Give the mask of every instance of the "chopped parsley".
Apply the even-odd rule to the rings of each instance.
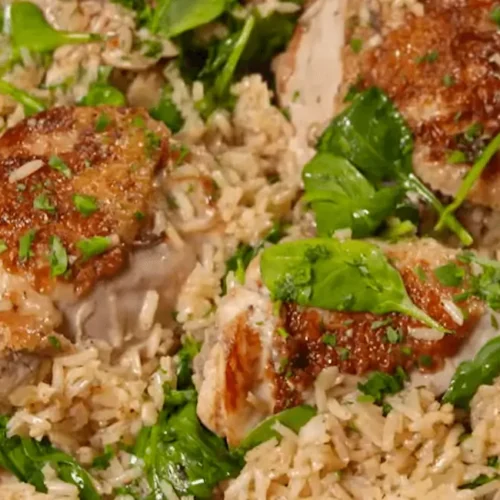
[[[134,116],[132,120],[132,125],[136,127],[141,129],[145,127],[146,125],[144,118],[141,116]]]
[[[36,196],[33,203],[33,207],[38,210],[54,213],[56,212],[56,208],[55,207],[46,194],[43,193],[37,196]]]
[[[59,339],[56,336],[50,335],[48,338],[49,343],[56,349],[60,349],[61,347],[61,343]]]
[[[456,82],[455,77],[454,79],[453,75],[447,74],[443,77],[443,84],[448,88],[454,86]]]
[[[49,262],[50,260],[51,276],[60,276],[65,274],[68,268],[68,256],[65,248],[60,238],[56,236],[52,236],[49,243],[50,253]]]
[[[280,327],[279,326],[276,331],[278,335],[282,337],[283,339],[287,339],[289,337],[289,333],[284,328]]]
[[[20,262],[24,262],[34,255],[31,248],[36,234],[36,229],[31,229],[26,232],[19,240],[19,250],[18,254]]]
[[[338,347],[338,349],[337,350],[341,361],[345,361],[349,359],[350,357],[350,351],[348,348],[344,347]]]
[[[499,457],[497,456],[491,456],[487,458],[487,465],[490,467],[497,468],[499,464]]]
[[[100,133],[101,132],[105,131],[105,130],[111,122],[112,121],[110,117],[105,113],[101,113],[97,119],[95,126],[95,131]]]
[[[467,162],[467,158],[464,152],[463,152],[459,150],[452,150],[447,157],[447,162],[451,164],[458,164],[465,163]]]
[[[357,54],[360,53],[363,47],[363,42],[361,39],[357,38],[352,38],[350,41],[350,46],[353,52]]]
[[[371,330],[375,330],[379,328],[387,326],[392,324],[393,320],[392,318],[387,318],[383,320],[374,321],[371,325]]]
[[[432,358],[430,355],[420,355],[418,359],[419,365],[423,367],[431,367],[433,363],[433,359]]]
[[[411,347],[407,346],[402,346],[400,350],[403,355],[407,356],[411,356],[413,351]]]
[[[497,6],[494,6],[490,13],[490,19],[500,27],[500,6],[496,5]]]
[[[475,122],[475,123],[468,127],[464,133],[464,137],[466,141],[470,142],[474,142],[475,139],[479,137],[483,130],[483,127],[481,123],[477,122]]]
[[[144,213],[140,211],[136,211],[134,214],[134,218],[138,221],[140,221],[144,220],[145,216],[145,214]]]
[[[145,147],[146,153],[148,157],[151,157],[155,151],[156,151],[160,148],[161,144],[161,138],[155,133],[153,131],[147,130],[145,133],[146,138]]]
[[[442,285],[452,287],[457,287],[461,285],[465,276],[465,270],[454,263],[449,263],[435,269],[434,273],[437,279]]]
[[[5,241],[4,240],[0,240],[0,254],[5,253],[3,252],[7,251],[8,247]]]
[[[84,261],[96,256],[100,255],[108,251],[111,246],[111,241],[109,237],[100,236],[96,236],[91,238],[79,240],[76,245],[82,254]]]
[[[416,274],[420,281],[425,283],[427,280],[427,276],[422,266],[418,265],[414,270],[415,274]]]
[[[95,197],[81,194],[74,194],[73,197],[73,202],[76,209],[79,212],[85,217],[87,217],[98,211],[99,207],[98,206],[97,200]]]
[[[300,98],[301,93],[300,92],[299,90],[295,90],[292,96],[292,102],[297,102]]]
[[[49,161],[48,163],[51,168],[62,173],[66,178],[71,178],[72,176],[72,172],[70,168],[68,166],[60,157],[53,155],[49,158]]]
[[[434,50],[428,52],[422,56],[418,58],[417,59],[417,64],[428,63],[433,63],[437,61],[439,57],[439,55],[438,51]]]
[[[321,339],[321,341],[325,344],[329,346],[336,346],[337,340],[337,339],[336,335],[332,334],[324,334]]]
[[[404,382],[408,380],[408,376],[402,368],[398,367],[394,375],[391,375],[384,372],[373,372],[365,383],[358,383],[358,390],[363,394],[371,396],[375,404],[382,405],[386,396],[397,393],[404,388]]]
[[[399,343],[402,339],[402,335],[401,331],[390,326],[389,326],[386,331],[386,337],[388,342],[392,344],[394,344]]]

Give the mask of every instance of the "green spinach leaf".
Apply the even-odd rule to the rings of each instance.
[[[443,403],[451,403],[456,407],[468,409],[470,402],[480,385],[490,385],[497,376],[500,375],[500,337],[494,337],[485,344],[478,352],[473,360],[463,362],[458,366],[447,391],[442,399]]]
[[[16,101],[23,105],[24,111],[26,116],[31,116],[42,111],[46,109],[46,105],[43,101],[39,99],[34,97],[27,92],[23,90],[18,88],[4,80],[0,80],[0,94],[8,95]]]
[[[437,197],[414,175],[412,165],[413,139],[410,130],[401,115],[390,100],[380,89],[373,87],[355,96],[350,107],[333,119],[318,142],[318,151],[329,152],[346,158],[362,172],[368,180],[377,185],[385,181],[397,181],[410,191],[415,191],[441,215],[445,209]],[[470,245],[473,241],[470,235],[450,213],[442,220],[460,239],[464,245]]]
[[[163,35],[168,38],[177,36],[184,32],[188,31],[208,23],[216,19],[226,10],[227,0],[162,0],[157,6],[152,18],[151,25],[152,31]]]
[[[309,202],[315,214],[317,227],[319,236],[331,236],[335,231],[340,229],[351,228],[354,237],[359,238],[371,235],[377,230],[387,217],[393,213],[404,195],[404,190],[400,187],[387,187],[377,191],[363,175],[347,160],[329,153],[319,153],[304,167],[303,176],[305,188],[304,201]]]
[[[357,240],[342,241],[321,238],[284,243],[265,249],[261,258],[261,275],[274,300],[290,301],[303,305],[338,311],[369,312],[376,314],[383,314],[397,312],[413,317],[428,326],[443,331],[443,327],[411,302],[398,271],[392,267],[381,250],[373,244]]]
[[[41,470],[45,464],[50,464],[54,469],[60,479],[74,485],[78,488],[81,500],[100,500],[100,496],[95,489],[88,474],[73,458],[54,447],[46,440],[39,442],[33,439],[16,436],[7,437],[7,424],[8,418],[3,415],[0,419],[0,466],[11,472],[22,481],[33,485],[39,492],[47,492],[42,471]]]
[[[17,49],[24,48],[34,52],[50,52],[59,47],[64,45],[89,43],[101,41],[102,39],[101,35],[93,33],[59,31],[55,29],[47,22],[41,9],[36,5],[30,2],[22,1],[16,1],[7,7],[7,15],[10,20],[10,28],[9,33],[13,47]]]

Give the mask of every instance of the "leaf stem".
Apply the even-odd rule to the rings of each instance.
[[[443,223],[453,232],[457,235],[464,246],[469,246],[473,243],[473,239],[470,234],[452,214],[448,214],[443,218],[445,212],[445,208],[441,202],[437,198],[431,190],[427,188],[419,178],[415,174],[411,173],[405,177],[404,182],[406,188],[414,191],[422,197],[426,202],[430,204],[443,219]]]
[[[498,134],[488,145],[480,157],[468,172],[456,194],[454,201],[446,207],[435,227],[436,230],[440,230],[446,222],[446,220],[450,215],[454,213],[465,200],[468,194],[473,187],[492,158],[500,147],[500,134]]]
[[[400,304],[395,304],[394,309],[401,313],[416,319],[424,324],[428,327],[439,331],[445,333],[450,333],[449,330],[444,327],[440,324],[422,310],[417,307],[410,301],[404,301]]]

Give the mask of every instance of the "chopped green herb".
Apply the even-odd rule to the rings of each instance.
[[[35,237],[37,231],[35,229],[31,229],[26,232],[19,240],[19,261],[24,262],[34,255],[33,254],[31,247]]]
[[[51,276],[59,276],[64,275],[67,270],[68,266],[68,256],[65,248],[60,238],[56,236],[52,236],[49,243],[50,251],[50,258]]]
[[[465,163],[467,162],[467,158],[464,152],[463,152],[459,150],[455,150],[450,152],[450,153],[447,157],[447,162],[451,164],[458,164]]]
[[[357,38],[352,38],[350,41],[350,46],[353,52],[357,54],[360,53],[363,47],[363,42],[361,39]]]
[[[300,92],[299,90],[295,90],[292,96],[292,102],[297,102],[300,98],[301,93]]]
[[[364,394],[357,396],[357,401],[361,403],[374,403],[375,401],[374,397],[370,395]]]
[[[398,329],[394,329],[393,327],[389,326],[386,331],[386,337],[388,342],[392,344],[394,344],[399,343],[402,339],[402,334],[400,330]]]
[[[497,479],[499,475],[488,476],[485,474],[480,474],[479,476],[472,481],[468,483],[464,484],[459,487],[459,489],[474,489],[484,485]]]
[[[414,270],[415,273],[421,282],[426,282],[427,280],[427,276],[422,266],[418,265]]]
[[[42,101],[34,97],[27,92],[17,87],[2,79],[0,79],[0,94],[7,95],[22,105],[26,116],[31,116],[40,112],[46,109],[46,104]],[[20,1],[15,3],[21,3]]]
[[[402,346],[400,349],[400,350],[402,354],[407,356],[411,356],[413,351],[411,347],[407,346]]]
[[[345,361],[349,359],[351,354],[349,349],[345,347],[338,347],[337,350],[341,361]]]
[[[447,88],[451,87],[455,85],[456,81],[453,75],[447,74],[443,77],[443,83]]]
[[[489,467],[498,468],[499,462],[499,457],[497,456],[491,456],[487,458],[487,464]]]
[[[161,121],[174,133],[180,132],[185,122],[184,118],[175,103],[173,102],[172,98],[173,90],[170,86],[164,88],[157,106],[149,110],[151,116],[157,120]]]
[[[327,345],[332,347],[336,346],[337,342],[337,338],[336,335],[332,334],[324,334],[321,339],[322,342]]]
[[[365,383],[358,383],[358,390],[364,394],[372,396],[375,404],[380,405],[384,402],[385,396],[394,394],[400,391],[404,388],[404,382],[408,380],[408,376],[401,367],[398,367],[395,374],[391,375],[383,372],[373,372]]]
[[[145,219],[145,215],[144,213],[140,211],[136,211],[134,214],[134,218],[138,221],[141,221]]]
[[[344,321],[343,320],[343,325],[345,326],[349,326],[353,324],[354,322],[354,320],[353,319],[349,319]]]
[[[153,154],[160,148],[161,144],[161,139],[159,135],[148,129],[145,133],[146,138],[145,145],[145,150],[148,157],[152,157]]]
[[[76,247],[81,251],[84,261],[96,256],[100,255],[106,252],[110,249],[112,243],[109,237],[97,236],[86,239],[83,239],[77,242]]]
[[[114,450],[110,445],[106,445],[104,449],[104,453],[95,457],[92,463],[92,468],[99,470],[104,470],[108,468],[111,460],[115,454]]]
[[[48,338],[49,343],[56,349],[60,349],[61,347],[61,343],[59,339],[56,336],[50,335]]]
[[[433,63],[437,61],[439,57],[439,55],[438,51],[434,50],[433,50],[416,59],[417,64],[428,63]]]
[[[81,194],[74,194],[73,197],[73,202],[76,209],[79,212],[85,217],[87,217],[98,211],[99,207],[98,206],[97,200],[95,197]]]
[[[393,320],[393,318],[385,318],[387,319],[374,321],[371,325],[371,330],[375,330],[379,328],[387,326],[392,324]]]
[[[186,158],[190,153],[190,149],[186,146],[182,144],[177,148],[171,150],[179,153],[174,163],[174,167],[176,167],[182,164]]]
[[[433,360],[431,356],[429,355],[420,355],[418,359],[419,365],[425,367],[431,367],[433,364]]]
[[[70,178],[72,177],[72,173],[69,167],[68,166],[60,157],[54,155],[49,158],[49,166],[53,169],[62,173],[66,178]]]
[[[384,402],[382,405],[382,415],[385,417],[391,412],[393,408],[392,407],[389,403]]]
[[[51,213],[55,213],[56,209],[46,194],[41,194],[37,196],[36,196],[33,203],[33,207],[36,209],[49,212]]]
[[[146,123],[143,117],[141,116],[137,116],[137,115],[132,118],[132,124],[133,126],[141,129],[145,128],[146,124]]]
[[[497,6],[494,6],[490,13],[490,19],[500,27],[500,6],[496,5]]]
[[[479,137],[483,130],[483,127],[481,123],[477,122],[468,127],[464,133],[464,137],[468,142],[472,142]]]
[[[451,262],[439,267],[434,270],[434,274],[440,283],[445,286],[453,287],[457,287],[461,285],[464,279],[465,275],[465,269],[456,265],[456,264]]]
[[[279,362],[278,373],[281,374],[285,373],[287,367],[289,362],[289,359],[286,357],[282,357]]]
[[[95,126],[95,131],[99,133],[105,131],[108,126],[111,122],[112,121],[110,117],[105,113],[101,113],[98,117]]]
[[[289,337],[289,333],[284,329],[285,328],[279,327],[276,331],[278,335],[282,337],[283,339],[287,339]]]
[[[8,247],[5,241],[4,240],[0,240],[0,254],[5,253],[3,252],[7,251]]]

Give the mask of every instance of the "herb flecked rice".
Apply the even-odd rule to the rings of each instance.
[[[12,389],[0,415],[0,500],[176,499],[181,498],[391,500],[500,499],[500,382],[499,371],[482,376],[480,356],[467,365],[475,380],[455,400],[449,392],[442,398],[398,367],[393,376],[375,371],[375,379],[344,373],[336,366],[323,366],[304,394],[304,404],[287,410],[231,447],[204,426],[196,414],[209,360],[225,332],[218,314],[226,310],[231,293],[262,291],[263,282],[273,294],[273,309],[292,299],[305,308],[323,308],[309,283],[294,282],[287,289],[277,277],[272,287],[268,275],[252,279],[257,255],[282,239],[292,245],[323,231],[343,242],[383,234],[386,242],[417,233],[413,222],[392,216],[397,202],[377,218],[357,220],[348,212],[349,227],[330,227],[342,216],[340,203],[333,218],[325,204],[330,200],[304,172],[294,149],[295,129],[272,89],[271,62],[289,43],[305,2],[290,0],[211,1],[163,0],[152,6],[140,0],[35,0],[2,5],[3,32],[0,44],[0,126],[2,133],[43,110],[59,106],[125,106],[143,108],[172,131],[168,175],[161,179],[169,217],[157,216],[151,224],[180,253],[191,243],[197,247],[197,260],[175,299],[174,321],[157,321],[161,298],[155,289],[146,292],[137,317],[138,333],[120,327],[88,339],[80,326],[93,311],[85,305],[78,311],[74,348],[42,361],[35,376]],[[467,325],[468,305],[482,301],[498,312],[496,265],[465,253],[450,264],[448,255],[435,273],[438,282],[463,294],[464,305],[450,296],[439,305],[457,326]],[[0,267],[0,312],[15,310],[19,314],[37,314],[47,326],[59,324],[57,304]],[[374,3],[399,26],[408,14],[424,16],[424,5],[414,0],[352,1],[359,29],[368,28]],[[377,314],[406,312],[423,322],[408,329],[411,342],[439,342],[450,333],[404,295],[392,310],[368,311]],[[381,193],[380,185],[349,158],[340,158],[355,180],[360,202]],[[336,136],[327,133],[318,144],[325,156],[305,169],[324,186],[323,167],[339,168],[339,157],[327,158]],[[32,158],[9,173],[8,182],[17,185],[21,197],[25,180],[42,168],[43,162]],[[371,330],[383,329],[385,345],[399,346],[407,332],[383,318],[371,323]],[[339,344],[341,336],[325,333],[320,348],[337,352],[339,365],[355,354]],[[99,210],[99,198],[88,193],[74,197],[75,208],[86,218]],[[73,262],[60,245],[51,256],[51,273],[64,275]],[[263,395],[247,390],[243,403],[267,416]],[[442,220],[462,241],[469,235],[451,213]],[[325,256],[304,251],[310,279]],[[91,257],[120,246],[119,235],[111,234]],[[362,260],[347,263],[365,276],[375,264]],[[16,39],[14,11],[23,12],[26,28]],[[492,337],[499,326],[494,311],[483,329]],[[284,356],[274,376],[292,380]],[[55,211],[49,199],[38,197],[38,210]],[[419,357],[420,368],[432,367],[433,359],[425,353]],[[290,332],[282,326],[276,329],[282,343],[289,342]],[[26,236],[25,258],[29,260],[33,233]],[[60,336],[50,336],[53,349],[62,349]],[[430,272],[420,267],[415,273],[425,282]],[[384,185],[382,189],[393,189],[398,204],[406,194]],[[346,338],[352,336],[351,319],[345,320]],[[360,313],[347,302],[336,309]],[[73,175],[59,158],[61,175]],[[381,41],[370,34],[368,45],[375,48]],[[273,320],[259,318],[259,327],[267,327]],[[252,303],[248,310],[259,313],[260,302]],[[370,95],[387,106],[384,95]],[[134,213],[139,223],[147,216],[141,212]],[[460,288],[470,277],[471,290]],[[281,260],[269,266],[278,273]],[[362,103],[363,95],[353,101],[353,107]],[[8,248],[0,239],[0,255]],[[361,40],[350,47],[361,51]],[[239,303],[230,312],[236,318]],[[340,270],[345,261],[333,263]],[[480,289],[488,279],[489,290]]]

